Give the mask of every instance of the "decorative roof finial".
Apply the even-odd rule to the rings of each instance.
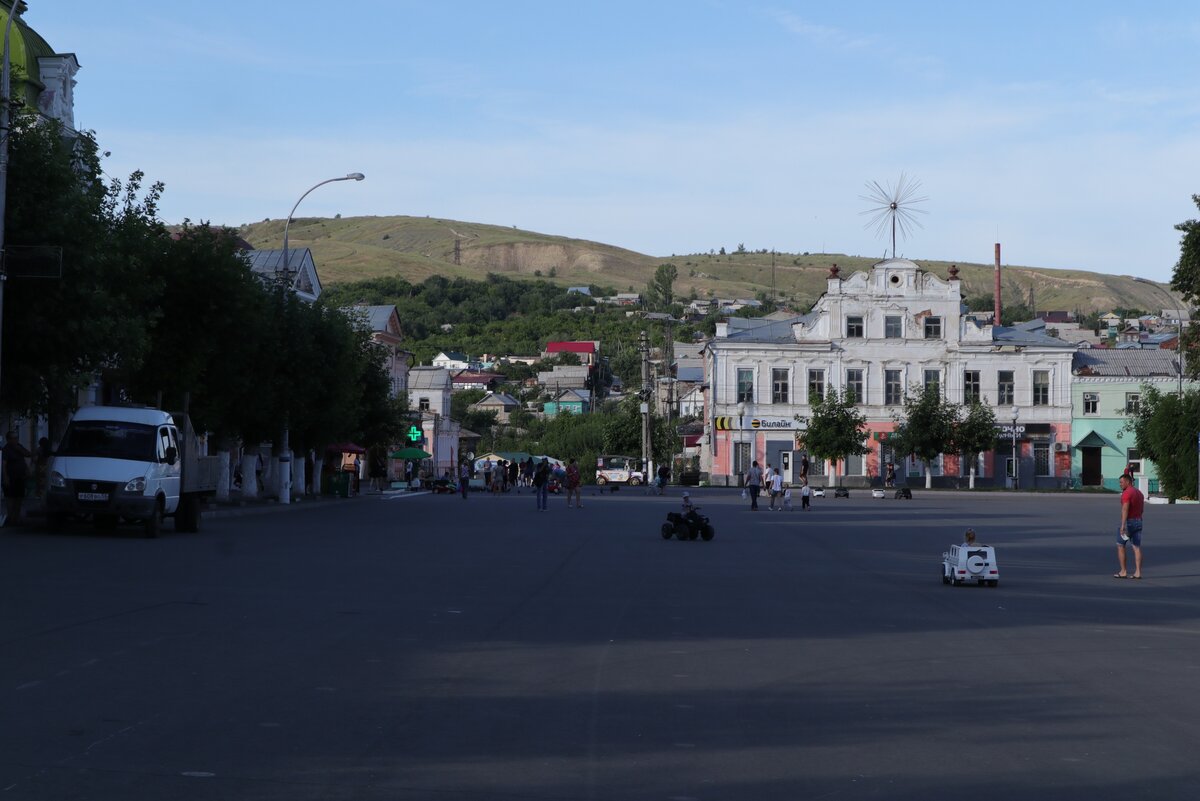
[[[949,269],[949,280],[953,281],[957,281],[959,280],[958,276],[959,270],[956,265],[952,265]]]
[[[834,279],[839,278],[840,269],[835,262],[830,269],[829,278]]]

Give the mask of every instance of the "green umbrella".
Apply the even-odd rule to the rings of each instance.
[[[408,447],[396,451],[390,454],[390,458],[410,460],[411,459],[423,459],[430,458],[432,455],[418,448],[414,447]]]

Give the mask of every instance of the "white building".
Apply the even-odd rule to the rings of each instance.
[[[950,400],[963,403],[975,397],[994,407],[998,423],[1009,422],[1009,429],[998,429],[998,445],[1011,435],[1012,407],[1018,407],[1017,448],[1021,487],[1050,486],[1070,471],[1069,448],[1052,448],[1071,439],[1071,345],[1045,335],[1037,326],[1007,328],[976,323],[965,318],[956,268],[947,282],[904,259],[889,259],[844,279],[832,267],[826,290],[809,314],[782,321],[732,318],[717,324],[716,336],[705,349],[706,408],[701,468],[714,484],[736,484],[754,460],[791,470],[788,480],[797,476],[811,406],[827,391],[852,389],[868,422],[869,453],[836,466],[836,474],[861,485],[879,477],[885,464],[895,462],[898,475],[922,471],[923,467],[892,452],[886,441],[902,412],[905,392],[936,383]],[[977,465],[977,474],[995,483],[1004,483],[1012,448],[1000,448]],[[968,461],[947,453],[929,467],[940,483],[968,474]],[[812,465],[810,475],[834,470],[834,466]]]

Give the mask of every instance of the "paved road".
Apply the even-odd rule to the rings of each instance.
[[[128,533],[6,531],[0,538],[0,800],[459,799],[575,800],[692,799],[1184,799],[1198,795],[1200,724],[1200,508],[1149,506],[1145,581],[1113,580],[1116,497],[922,493],[912,501],[819,498],[811,513],[750,513],[732,491],[697,492],[718,531],[713,542],[662,541],[657,528],[678,500],[625,492],[585,496],[585,508],[536,513],[531,496],[373,498],[209,521],[204,533],[145,540]],[[940,553],[970,524],[999,551],[1000,588],[944,587],[939,580]]]

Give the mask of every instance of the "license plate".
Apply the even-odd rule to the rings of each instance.
[[[77,494],[77,498],[81,501],[102,502],[107,501],[109,497],[107,493],[82,492]]]

